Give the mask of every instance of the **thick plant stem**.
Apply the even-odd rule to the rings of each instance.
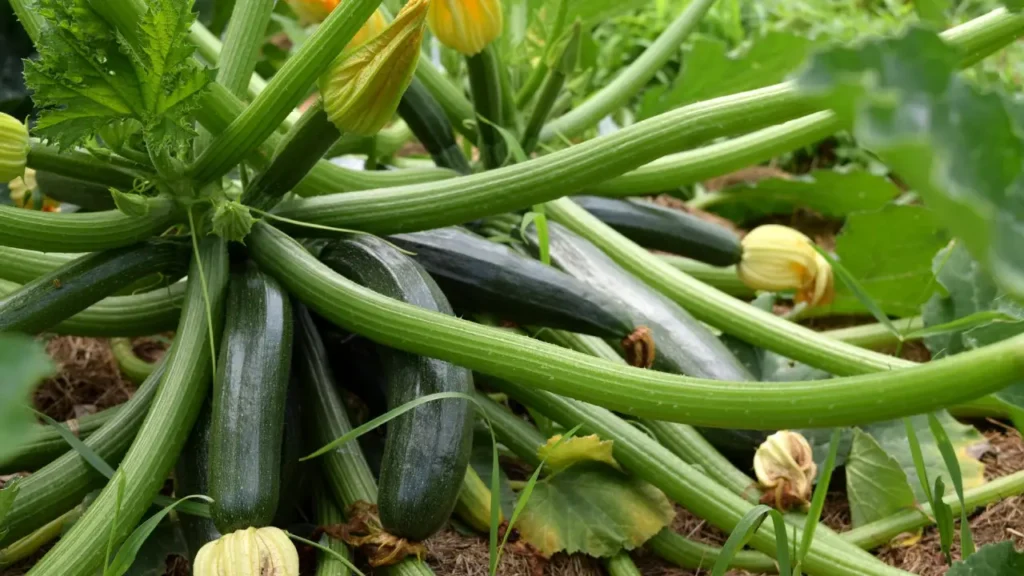
[[[96,543],[106,542],[112,529],[114,544],[119,544],[133,530],[166,479],[197,416],[209,386],[211,373],[207,307],[199,281],[199,263],[194,261],[189,276],[191,280],[176,338],[166,362],[166,369],[150,410],[135,441],[119,467],[116,475],[70,532],[32,568],[29,574],[36,576],[92,576],[103,564],[105,547]],[[203,241],[200,252],[210,300],[208,304],[214,319],[221,318],[221,300],[226,286],[228,261],[226,242],[219,238],[210,237]],[[119,513],[115,513],[118,491],[118,478],[123,478],[124,492]]]
[[[526,109],[536,93],[541,87],[548,73],[547,57],[550,57],[554,46],[559,39],[567,22],[568,16],[569,0],[558,0],[555,10],[554,19],[551,23],[545,38],[545,54],[541,57],[524,84],[516,95],[516,105],[521,111]]]
[[[797,119],[718,143],[666,156],[619,177],[588,187],[587,192],[594,195],[616,197],[650,194],[676,189],[762,162],[778,155],[821,140],[843,127],[837,116],[829,111],[821,111]]]
[[[417,354],[442,359],[480,372],[601,405],[631,415],[711,427],[769,429],[853,425],[930,411],[1000,389],[1016,380],[1024,363],[1024,339],[1016,338],[907,370],[810,382],[762,383],[710,381],[634,368],[595,358],[527,338],[411,306],[372,292],[335,274],[295,241],[262,221],[255,226],[248,240],[253,258],[301,300],[337,325],[385,345]]]
[[[136,355],[132,341],[128,338],[113,338],[110,343],[112,352],[120,370],[128,379],[137,384],[140,384],[151,375],[157,364],[145,360]]]
[[[871,349],[877,349],[896,345],[901,341],[885,325],[878,323],[862,325],[823,331],[822,335],[859,347]],[[925,325],[921,316],[893,321],[897,328],[905,333],[922,329]],[[911,341],[918,338],[904,338],[904,342]]]
[[[558,138],[572,138],[595,125],[604,117],[622,107],[637,93],[645,87],[650,80],[680,49],[682,43],[696,27],[715,0],[693,0],[672,24],[632,63],[620,72],[613,81],[568,113],[545,126],[540,138],[543,143]]]
[[[459,89],[455,86],[426,58],[420,58],[416,69],[415,76],[428,89],[444,110],[454,128],[472,142],[477,142],[478,135],[474,120],[475,114],[472,103],[466,98]]]
[[[667,154],[714,137],[751,129],[802,115],[810,111],[813,103],[787,85],[779,85],[725,97],[675,110],[621,130],[533,160],[452,181],[305,199],[281,206],[279,210],[282,216],[314,223],[379,233],[409,232],[461,223],[482,217],[518,209],[572,193],[645,164]]]
[[[217,137],[189,170],[190,176],[199,182],[207,182],[222,175],[260,145],[277,127],[304,96],[317,77],[343,49],[379,5],[380,0],[348,0],[337,7],[318,29],[284,65],[269,83],[266,89]]]
[[[101,184],[124,190],[128,190],[132,188],[138,175],[123,171],[87,153],[75,151],[60,152],[57,148],[33,141],[27,160],[27,167],[37,170],[49,172],[70,178]]]
[[[713,481],[654,441],[639,429],[604,409],[502,381],[494,382],[505,393],[564,425],[573,426],[582,423],[585,433],[594,433],[614,442],[613,449],[616,460],[631,473],[661,489],[673,500],[723,530],[732,530],[752,504]],[[873,557],[851,546],[840,548],[820,540],[814,542],[802,563],[808,574],[862,576],[907,573],[885,565]],[[766,523],[751,537],[751,546],[767,554],[776,553],[774,529]]]
[[[264,39],[265,32],[275,5],[275,0],[248,0],[241,2],[236,2],[228,24],[223,49],[220,55],[216,81],[238,97],[243,99],[247,94],[248,87],[255,68]]]
[[[503,98],[498,57],[493,47],[487,47],[480,53],[466,58],[479,135],[478,146],[485,168],[489,170],[497,168],[504,164],[508,155],[508,149],[498,128],[504,125],[502,102]]]
[[[554,105],[561,93],[565,83],[576,68],[580,46],[580,26],[578,22],[574,26],[572,32],[557,61],[548,72],[536,102],[531,112],[530,117],[522,138],[523,150],[527,155],[531,154],[537,144],[540,133],[544,123],[550,115]],[[563,0],[562,4],[567,3]]]
[[[0,551],[0,569],[9,566],[31,556],[44,546],[61,536],[62,532],[82,515],[85,505],[79,505],[25,537]]]
[[[299,122],[293,127],[280,143],[269,167],[247,187],[242,196],[242,203],[262,209],[272,207],[277,200],[300,182],[303,178],[322,158],[327,151],[341,136],[340,130],[329,120],[323,108],[322,101],[318,100],[303,115]]]
[[[0,260],[4,265],[0,269],[0,279],[23,284],[50,272],[55,269],[68,263],[77,258],[83,257],[85,254],[50,252],[49,253],[4,246],[0,248]]]
[[[755,297],[756,293],[740,280],[734,266],[722,267],[714,266],[684,257],[664,254],[657,254],[660,259],[690,276],[700,281],[737,298],[750,300]]]
[[[117,210],[89,213],[57,213],[41,212],[0,205],[0,245],[46,252],[92,252],[125,246],[159,235],[176,222],[180,216],[175,201],[168,197],[161,196],[148,200],[148,213],[142,216],[129,216]]]

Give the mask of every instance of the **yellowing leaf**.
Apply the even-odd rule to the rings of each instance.
[[[592,461],[602,462],[618,469],[619,467],[612,454],[613,448],[613,442],[609,440],[603,441],[596,435],[573,437],[562,442],[562,435],[555,435],[543,446],[538,449],[538,456],[545,461],[547,467],[555,471],[562,471],[577,463]]]
[[[654,486],[600,463],[589,462],[580,464],[538,482],[516,525],[522,537],[548,557],[558,552],[574,553],[579,552],[598,557],[608,557],[622,550],[631,550],[643,544],[671,522],[675,514],[674,508],[666,496]]]

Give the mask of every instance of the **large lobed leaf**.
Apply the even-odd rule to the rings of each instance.
[[[965,560],[957,562],[950,567],[947,576],[1014,576],[1024,573],[1024,554],[1015,551],[1013,541],[1005,541],[984,546],[975,553]]]
[[[1024,139],[1024,106],[999,94],[982,92],[955,73],[959,55],[932,32],[914,28],[900,38],[869,41],[856,48],[834,48],[816,55],[799,78],[799,86],[809,93],[822,96],[829,106],[852,120],[857,141],[875,153],[925,200],[943,225],[964,242],[970,251],[993,275],[998,285],[1015,298],[1024,298],[1024,232]]]
[[[915,503],[915,496],[898,461],[887,453],[872,436],[859,430],[854,430],[852,446],[846,464],[847,497],[849,502],[853,526],[857,527],[913,507]]]
[[[26,433],[30,432],[34,425],[34,418],[28,405],[28,401],[32,390],[42,379],[53,374],[55,370],[53,363],[43,347],[30,337],[17,334],[0,334],[0,416],[0,458],[16,449]]]
[[[36,103],[42,109],[35,132],[65,148],[83,143],[104,127],[117,126],[133,118],[143,124],[150,149],[161,151],[184,145],[195,132],[188,124],[188,115],[198,104],[198,94],[211,80],[211,73],[191,57],[195,49],[188,39],[188,32],[194,20],[191,0],[158,0],[147,3],[149,8],[140,25],[137,44],[131,43],[97,14],[86,0],[39,0],[40,13],[48,22],[38,43],[39,59],[26,62],[25,76]]]

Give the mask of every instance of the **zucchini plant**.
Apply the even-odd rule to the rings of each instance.
[[[181,521],[199,576],[234,574],[218,554],[296,575],[298,561],[278,523],[290,506],[303,506],[324,524],[323,574],[347,571],[349,556],[340,539],[401,574],[430,572],[424,563],[380,550],[412,551],[446,525],[455,507],[485,502],[486,487],[470,466],[474,423],[474,372],[530,408],[532,417],[556,430],[579,425],[611,441],[624,470],[727,531],[741,525],[752,504],[734,492],[739,470],[701,471],[676,453],[724,466],[722,452],[759,443],[769,430],[860,425],[943,409],[993,394],[1018,381],[1024,362],[1024,336],[1017,335],[919,366],[813,332],[707,285],[648,249],[668,251],[716,266],[737,265],[732,294],[787,290],[811,307],[832,297],[832,270],[807,236],[784,227],[762,227],[745,238],[692,215],[637,201],[613,200],[686,184],[784,153],[845,128],[870,135],[872,107],[843,99],[839,108],[819,97],[871,72],[824,58],[802,78],[691,103],[588,139],[596,123],[631,102],[668,62],[714,2],[693,1],[642,56],[567,114],[559,114],[584,84],[586,20],[565,0],[548,15],[543,59],[520,63],[501,1],[408,0],[393,17],[378,0],[288,1],[303,23],[317,25],[266,80],[255,72],[268,25],[280,16],[270,1],[235,2],[223,44],[197,21],[193,0],[9,0],[40,56],[24,63],[36,108],[31,121],[0,114],[0,180],[16,180],[35,169],[45,196],[77,210],[39,211],[0,204],[0,332],[128,337],[175,330],[172,349],[127,405],[82,420],[83,449],[118,469],[110,482],[49,430],[25,429],[21,445],[0,453],[0,472],[37,467],[35,474],[0,491],[0,547],[7,547],[71,512],[91,490],[103,488],[77,521],[29,571],[32,576],[90,576],[109,572],[107,550],[127,541],[175,469],[177,498],[204,491],[214,499],[201,518]],[[388,423],[376,479],[359,449],[335,448],[315,467],[302,467],[283,439],[290,386],[312,451],[351,429],[341,391],[377,386],[388,411],[442,392],[442,400],[421,403]],[[1024,36],[1024,16],[1000,9],[939,34],[918,30],[907,36],[945,57],[947,76]],[[838,376],[824,380],[760,382],[714,331],[719,330]],[[846,540],[820,530],[799,565],[811,574],[897,574]],[[977,207],[975,218],[993,217],[982,235],[954,227],[972,249],[999,248],[979,261],[998,263],[999,282],[1013,298],[1022,269],[999,239],[1017,238],[1020,213],[1007,220]],[[373,382],[332,371],[318,326],[371,342]],[[604,350],[597,356],[549,343],[549,330],[568,330],[615,343],[627,362]],[[949,211],[949,196],[890,141],[882,139],[894,163]],[[402,168],[394,156],[415,134],[433,165]],[[777,552],[770,526],[750,531],[757,567]],[[429,31],[454,63],[446,75],[421,54]],[[368,152],[362,171],[331,163],[332,152],[355,149]],[[913,150],[954,175],[956,158]],[[607,563],[615,574],[636,572],[627,554]],[[652,423],[653,439],[618,415]],[[337,538],[354,527],[371,533],[367,539]],[[315,505],[299,487],[308,468]],[[680,446],[699,438],[699,458]],[[557,223],[530,230],[545,214]],[[1000,197],[998,205],[1019,210],[1018,202]],[[384,131],[397,114],[405,124]],[[926,88],[899,86],[912,95]]]

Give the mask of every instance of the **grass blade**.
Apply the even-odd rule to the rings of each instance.
[[[122,545],[112,563],[104,571],[104,576],[123,576],[131,567],[134,562],[139,551],[145,542],[163,519],[181,502],[193,499],[199,499],[212,502],[209,497],[202,495],[190,495],[182,498],[165,507],[137,527]],[[120,509],[120,498],[123,485],[123,475],[120,475],[121,482],[118,497]],[[112,529],[111,534],[115,533]]]
[[[122,506],[125,478],[124,480],[124,473],[117,475],[117,491],[115,503],[115,512],[112,521],[109,534],[104,562],[103,576],[108,576],[113,547],[117,530],[115,529],[118,521]]]
[[[89,464],[108,479],[112,479],[116,471],[104,460],[90,448],[68,428],[47,415],[41,412],[36,411],[36,414],[54,428],[67,443]]]
[[[831,434],[829,451],[816,487],[813,494],[811,504],[807,514],[799,550],[795,557],[795,562],[797,569],[810,548],[824,505],[832,474],[834,470],[842,429],[836,427]]]
[[[348,558],[329,548],[318,543],[298,536],[286,530],[285,534],[291,539],[301,543],[315,548],[330,555],[338,560],[350,570],[359,576],[366,576],[363,572],[358,569]]]
[[[1003,312],[992,310],[978,312],[943,324],[918,329],[904,334],[904,339],[911,340],[963,331],[982,326],[995,323],[1012,323],[1021,322],[1021,319]]]
[[[756,531],[760,528],[761,524],[766,517],[771,517],[774,524],[776,541],[776,559],[779,569],[779,573],[786,575],[791,574],[787,526],[781,514],[776,510],[765,505],[759,505],[752,508],[737,524],[724,545],[714,565],[711,576],[724,576],[736,554],[743,548]]]
[[[935,487],[935,496],[932,502],[932,506],[940,536],[940,546],[946,560],[947,565],[952,563],[951,553],[951,549],[953,537],[953,523],[951,507],[943,501],[943,495],[945,487],[941,476],[936,478]]]
[[[928,501],[932,502],[934,501],[919,441],[917,437],[915,428],[910,418],[903,418],[904,423],[910,449],[916,472],[920,483]]]
[[[950,476],[961,506],[961,551],[962,559],[966,559],[976,551],[968,519],[968,510],[965,504],[962,476],[955,450],[941,424],[934,414],[928,414],[929,426],[937,442],[941,454]]]

